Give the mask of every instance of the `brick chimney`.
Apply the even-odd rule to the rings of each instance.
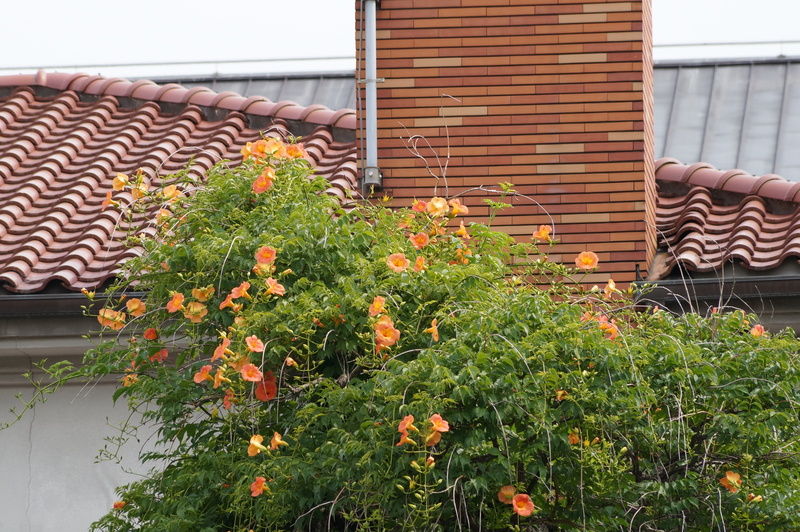
[[[482,199],[492,195],[472,188],[508,182],[531,200],[516,198],[513,209],[503,210],[492,225],[526,242],[541,223],[553,225],[559,242],[550,255],[551,260],[570,263],[583,249],[597,252],[602,265],[588,282],[604,282],[610,277],[623,283],[635,280],[637,266],[644,276],[655,249],[655,192],[653,154],[651,0],[624,2],[597,0],[382,0],[377,11],[377,77],[385,80],[378,84],[378,164],[383,174],[383,192],[395,198],[393,206],[409,206],[414,198],[429,199],[434,193],[451,196],[470,190],[461,200],[471,208],[469,220],[484,220],[489,212]],[[356,0],[358,79],[364,79],[361,0]]]

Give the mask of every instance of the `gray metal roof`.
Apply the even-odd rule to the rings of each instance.
[[[655,93],[655,158],[671,157],[686,163],[705,162],[725,170],[739,168],[753,175],[777,174],[794,181],[800,181],[800,58],[659,62],[654,67]],[[187,87],[204,86],[218,92],[233,91],[246,97],[258,95],[274,101],[290,100],[304,106],[319,104],[334,110],[356,107],[356,88],[354,72],[298,74],[174,77],[153,80],[160,83],[175,82]]]
[[[315,104],[325,106],[332,110],[352,109],[356,108],[355,72],[325,73],[265,75],[261,74],[226,76],[199,76],[152,78],[156,83],[177,83],[189,88],[200,86],[212,89],[216,92],[232,91],[246,97],[255,96],[263,96],[274,102],[289,100],[303,106]]]
[[[794,181],[800,181],[800,58],[777,58],[779,59],[706,62],[664,62],[655,64],[655,157],[671,157],[686,163],[707,162],[721,169],[742,169],[754,175],[777,174]]]

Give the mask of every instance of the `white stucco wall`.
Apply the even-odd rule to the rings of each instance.
[[[114,406],[111,397],[115,388],[113,384],[100,384],[90,388],[70,386],[61,389],[11,427],[0,432],[0,517],[0,530],[42,532],[56,530],[60,532],[86,532],[91,522],[108,512],[115,500],[114,487],[137,479],[134,475],[124,472],[123,468],[141,471],[136,458],[141,445],[133,441],[125,447],[123,463],[107,462],[96,463],[97,452],[105,445],[104,437],[115,434],[113,427],[128,418],[124,400]],[[8,409],[17,402],[13,395],[27,390],[19,386],[2,386],[0,390],[1,421],[9,421]]]
[[[108,512],[116,498],[113,488],[137,479],[134,475],[124,472],[123,468],[143,471],[136,459],[142,444],[132,440],[124,450],[124,462],[95,462],[99,451],[105,444],[104,437],[115,434],[113,428],[126,419],[128,414],[124,399],[114,406],[111,397],[116,385],[109,383],[90,387],[68,386],[51,395],[45,404],[38,405],[13,426],[0,432],[0,530],[12,532],[43,532],[56,530],[60,532],[86,532],[91,522]],[[0,423],[11,419],[8,409],[19,403],[14,394],[30,392],[23,384],[0,384]]]

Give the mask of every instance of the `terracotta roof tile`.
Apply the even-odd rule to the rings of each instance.
[[[659,247],[666,253],[666,269],[659,272],[661,278],[678,264],[700,272],[719,270],[727,261],[738,261],[746,268],[754,270],[767,270],[775,268],[788,259],[800,260],[800,183],[790,182],[776,175],[754,176],[741,170],[723,171],[703,163],[685,165],[673,159],[663,158],[656,161],[656,178],[659,189],[657,220],[660,237]]]
[[[260,138],[260,128],[269,135],[286,136],[302,130],[309,157],[318,171],[332,183],[329,192],[344,200],[357,186],[356,158],[354,142],[355,112],[351,110],[334,111],[320,106],[303,107],[290,102],[273,102],[261,97],[244,98],[233,92],[217,93],[201,87],[189,89],[173,84],[161,86],[147,80],[134,81],[81,74],[43,73],[0,77],[0,285],[11,292],[36,292],[55,282],[70,290],[98,287],[116,274],[118,264],[136,253],[122,245],[126,232],[115,210],[102,211],[100,206],[116,172],[132,174],[141,167],[155,185],[192,161],[191,171],[199,175],[224,158],[235,164],[241,161],[240,146]],[[153,233],[143,216],[133,220],[137,230]],[[114,198],[131,198],[128,192],[114,192]]]

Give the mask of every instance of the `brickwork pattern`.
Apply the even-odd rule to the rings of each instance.
[[[579,0],[382,0],[377,13],[378,77],[386,80],[378,88],[379,161],[386,191],[400,207],[436,194],[462,195],[473,217],[486,217],[485,193],[472,188],[508,182],[539,204],[521,199],[497,218],[494,226],[524,240],[541,224],[552,224],[561,243],[550,253],[551,260],[569,262],[583,249],[596,250],[603,265],[590,281],[603,282],[612,276],[618,282],[634,281],[636,266],[646,270],[645,177],[645,59],[642,46],[650,25],[643,25],[643,2]],[[359,78],[365,77],[359,61]]]

